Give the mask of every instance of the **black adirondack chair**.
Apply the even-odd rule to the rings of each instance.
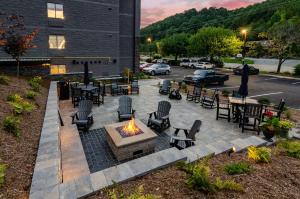
[[[171,85],[171,81],[169,80],[165,80],[164,79],[163,84],[160,88],[159,91],[160,94],[164,95],[168,95],[170,93]]]
[[[160,101],[158,104],[158,110],[155,112],[149,113],[148,126],[149,127],[154,128],[161,132],[161,131],[170,127],[169,113],[171,108],[171,106],[170,102],[166,101]]]
[[[264,118],[266,113],[269,112],[271,112],[273,115],[273,117],[277,117],[277,118],[281,119],[281,115],[284,111],[285,105],[285,100],[283,99],[282,98],[277,106],[269,106],[265,108],[265,113],[264,111],[263,118]]]
[[[216,112],[216,120],[219,120],[220,118],[225,119],[227,119],[229,123],[231,119],[231,108],[228,100],[226,101],[222,101],[221,103],[220,99],[219,94],[216,94],[217,109]]]
[[[104,91],[103,87],[99,84],[97,84],[97,87],[99,87],[92,92],[92,97],[93,103],[98,105],[99,107],[102,104],[104,104]]]
[[[83,99],[82,94],[83,94],[81,88],[73,87],[71,87],[71,92],[72,104],[74,105],[74,109],[77,105],[78,107],[79,102]]]
[[[120,122],[125,120],[129,120],[134,117],[135,111],[132,107],[132,98],[131,98],[127,96],[123,96],[119,98],[119,103],[118,114],[118,118]]]
[[[137,80],[133,80],[135,81],[132,81],[131,86],[131,93],[134,93],[139,94],[139,85]]]
[[[112,83],[111,86],[111,95],[113,96],[118,95],[122,95],[123,94],[123,90],[122,87],[121,87],[116,83]]]
[[[259,135],[259,129],[258,127],[261,121],[262,117],[263,105],[259,104],[246,104],[243,109],[240,110],[241,114],[239,127],[241,127],[243,132],[246,130],[252,131],[256,131]],[[252,119],[253,121],[253,122],[251,121]]]
[[[187,98],[185,98],[189,101],[194,101],[195,103],[199,103],[201,100],[202,86],[194,86],[194,88],[192,92],[188,91],[187,96]]]
[[[174,127],[175,131],[173,136],[171,137],[170,144],[173,147],[175,147],[179,149],[180,150],[194,145],[195,137],[196,133],[198,133],[202,124],[203,123],[199,120],[196,120],[193,125],[191,129],[187,129]],[[179,136],[178,137],[178,133],[183,130],[185,137]]]
[[[79,130],[88,131],[89,127],[94,123],[93,116],[92,112],[93,102],[89,100],[83,100],[79,102],[79,104],[78,111],[71,115],[72,119],[72,124],[76,124],[78,129]]]
[[[202,97],[201,102],[201,106],[206,108],[210,108],[210,109],[214,108],[215,104],[216,94],[218,93],[218,89],[215,89],[212,96],[209,96],[207,93],[206,95]]]

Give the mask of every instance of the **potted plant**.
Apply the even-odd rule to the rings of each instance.
[[[294,125],[291,121],[287,120],[281,120],[279,123],[278,136],[282,138],[288,138],[289,130],[293,128],[294,126]]]
[[[279,118],[274,118],[272,113],[270,112],[266,112],[268,113],[265,113],[266,118],[264,120],[260,125],[260,129],[261,129],[266,139],[268,140],[272,139],[275,135],[277,130],[278,130],[279,126],[279,122],[280,122]]]

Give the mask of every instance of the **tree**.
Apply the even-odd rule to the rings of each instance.
[[[278,62],[277,73],[280,73],[282,65],[288,58],[293,56],[297,54],[298,51],[300,46],[300,21],[296,20],[286,20],[284,21],[283,21],[273,25],[268,32],[269,39],[271,39],[271,50],[273,54],[275,54],[278,59]]]
[[[196,34],[191,37],[190,41],[189,50],[192,55],[201,56],[209,56],[212,62],[214,61],[214,57],[217,56],[228,56],[238,54],[241,50],[243,43],[235,34],[232,30],[221,28],[211,27],[207,27],[199,30]]]
[[[162,55],[171,55],[175,56],[175,60],[177,61],[179,55],[185,55],[187,52],[188,43],[189,43],[188,37],[186,34],[182,33],[183,34],[176,34],[167,38],[163,39],[160,43],[159,48],[161,52]]]
[[[26,30],[23,17],[18,15],[9,15],[11,16],[7,16],[5,22],[1,22],[1,28],[0,34],[1,32],[0,42],[1,40],[3,50],[8,54],[12,56],[12,58],[16,60],[17,64],[17,75],[19,78],[20,57],[25,55],[29,49],[36,47],[33,43],[33,39],[35,38],[37,34],[37,30],[35,30],[29,33]]]

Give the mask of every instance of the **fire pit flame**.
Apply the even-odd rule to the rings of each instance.
[[[122,131],[131,136],[136,135],[140,132],[140,130],[135,123],[135,121],[133,117],[132,120],[129,121],[128,124],[123,127]]]

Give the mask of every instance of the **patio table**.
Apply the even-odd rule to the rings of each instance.
[[[230,97],[228,98],[229,102],[232,106],[234,117],[234,119],[233,117],[235,123],[240,122],[238,121],[239,115],[239,111],[238,107],[242,107],[246,104],[259,104],[257,100],[256,99],[246,98]],[[233,110],[236,109],[235,111]]]
[[[77,87],[80,88],[84,93],[85,91],[85,95],[86,99],[89,99],[89,94],[91,94],[94,90],[98,88],[99,87],[97,87],[90,85],[85,86],[87,85],[82,85]]]

